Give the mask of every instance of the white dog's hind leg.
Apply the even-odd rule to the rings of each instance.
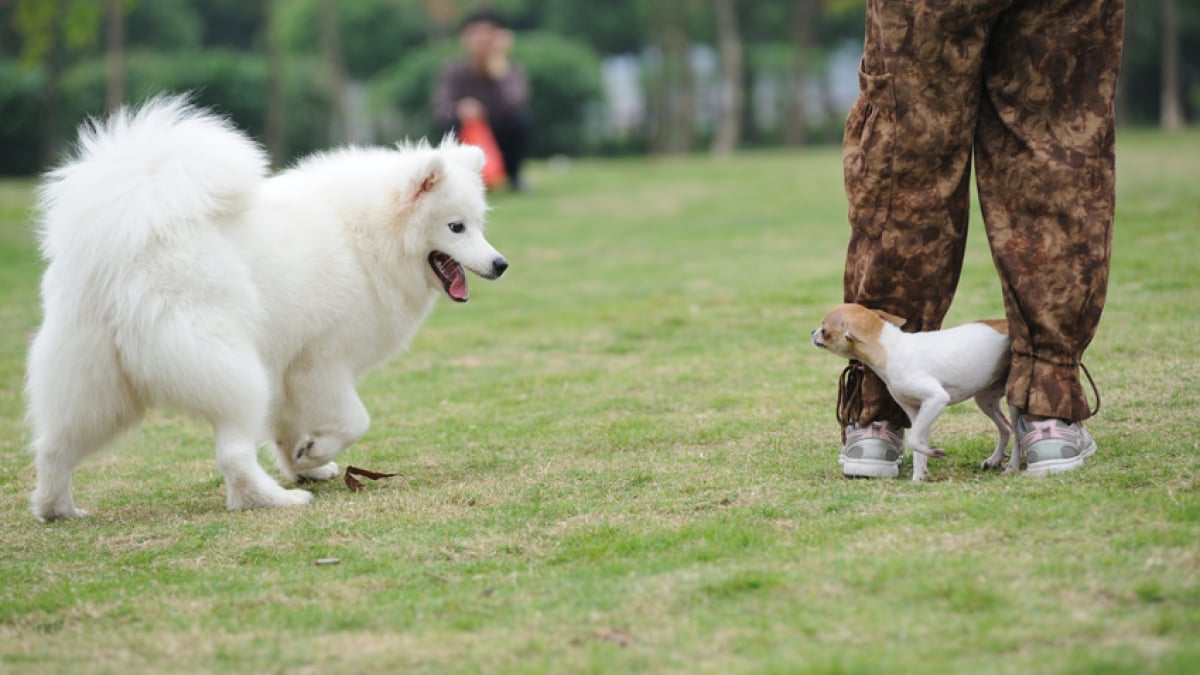
[[[36,454],[37,482],[30,499],[33,515],[44,521],[85,516],[85,512],[74,505],[71,487],[72,474],[85,457],[104,448],[118,434],[140,418],[142,407],[121,372],[109,337],[95,327],[77,326],[66,329],[49,318],[31,346],[26,391],[34,437],[33,448]]]
[[[1000,402],[1004,395],[1006,383],[1002,380],[977,394],[974,399],[979,408],[990,418],[997,427],[998,439],[994,452],[982,464],[982,469],[996,469],[1000,467],[1008,456],[1006,451],[1012,435],[1012,427],[1009,421],[1005,416]]]
[[[214,424],[217,464],[226,481],[227,505],[228,510],[301,505],[309,503],[312,499],[312,493],[300,489],[285,490],[262,469],[257,460],[256,442],[253,436],[247,434],[235,423],[219,422]]]
[[[218,374],[219,381],[230,384],[221,405],[214,405],[210,415],[214,427],[216,462],[226,482],[228,510],[300,505],[310,503],[313,494],[304,490],[285,490],[258,463],[257,448],[266,424],[269,406],[269,393],[268,380],[253,350],[247,348],[228,355],[219,361],[225,372]]]
[[[227,509],[233,510],[307,504],[313,495],[305,490],[285,490],[258,463],[257,446],[269,438],[270,389],[268,376],[251,341],[241,334],[240,328],[218,313],[194,312],[188,315],[178,314],[160,322],[160,332],[143,336],[137,345],[142,376],[146,378],[152,391],[161,392],[165,403],[177,405],[208,418],[214,429],[216,463],[225,480]]]
[[[298,418],[308,437],[290,448],[280,448],[289,452],[280,460],[290,462],[293,470],[300,476],[315,480],[326,480],[338,476],[338,466],[333,460],[344,449],[358,440],[369,428],[370,418],[356,391],[352,374],[345,372],[307,372],[290,374],[288,381],[288,392],[297,399],[292,402],[299,411]]]

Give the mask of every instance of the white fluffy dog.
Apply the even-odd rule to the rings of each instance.
[[[221,118],[188,105],[183,98],[158,98],[135,110],[125,110],[82,129],[77,156],[47,175],[39,193],[41,247],[48,264],[42,283],[44,322],[30,350],[26,391],[38,476],[31,509],[43,521],[85,515],[73,502],[70,477],[79,463],[139,420],[148,406],[170,406],[205,418],[213,425],[217,466],[224,476],[229,510],[306,504],[311,492],[281,487],[257,462],[256,448],[269,441],[277,446],[279,467],[287,479],[332,479],[339,474],[333,458],[367,431],[370,419],[354,388],[357,375],[406,346],[442,292],[459,303],[468,299],[464,268],[490,280],[501,276],[508,263],[484,238],[485,195],[479,172],[485,159],[478,148],[447,141],[388,149],[347,148],[313,156],[279,175],[267,177],[267,159],[260,147]]]

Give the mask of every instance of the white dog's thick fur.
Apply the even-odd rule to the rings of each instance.
[[[484,157],[477,148],[445,140],[438,147],[350,148],[317,155],[274,177],[266,176],[267,158],[258,146],[224,120],[175,98],[160,98],[82,129],[77,156],[47,176],[39,192],[42,252],[48,263],[42,283],[44,322],[30,349],[26,390],[38,476],[31,509],[42,520],[83,516],[71,497],[71,475],[79,463],[138,421],[148,406],[171,406],[208,419],[214,428],[217,466],[225,479],[228,509],[305,504],[312,493],[282,487],[257,463],[256,448],[267,441],[277,445],[279,467],[287,479],[331,479],[339,473],[334,457],[368,430],[369,417],[355,390],[356,376],[406,345],[443,291],[458,302],[468,297],[463,267],[487,278],[497,278],[508,265],[481,233],[487,207],[479,173]]]

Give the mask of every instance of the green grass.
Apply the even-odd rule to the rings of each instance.
[[[314,504],[300,509],[227,513],[207,427],[164,411],[76,474],[76,502],[94,514],[81,521],[39,524],[26,511],[32,480],[20,399],[24,351],[38,314],[36,255],[27,218],[31,184],[0,182],[0,672],[420,672],[1185,673],[1200,668],[1200,496],[1195,486],[1200,432],[1200,265],[1200,135],[1125,134],[1121,137],[1118,217],[1109,306],[1086,361],[1102,389],[1104,411],[1089,425],[1102,449],[1081,471],[1043,479],[983,474],[977,467],[994,442],[988,420],[969,405],[948,410],[934,430],[949,457],[931,462],[934,482],[842,480],[833,403],[840,362],[808,345],[808,330],[838,300],[847,229],[836,149],[649,162],[576,162],[565,173],[535,166],[532,195],[495,197],[490,237],[514,265],[501,282],[473,281],[469,305],[441,304],[407,353],[365,378],[361,388],[374,427],[340,462],[402,474],[352,494],[339,482],[317,485]],[[977,218],[950,323],[1001,314],[999,287]]]

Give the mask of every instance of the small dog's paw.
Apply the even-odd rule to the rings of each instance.
[[[336,462],[330,462],[321,466],[305,471],[299,472],[299,479],[301,482],[308,481],[325,481],[335,479],[339,474],[339,468]]]
[[[1008,458],[1008,455],[997,457],[990,457],[982,462],[981,467],[984,470],[991,470],[1000,468]]]

